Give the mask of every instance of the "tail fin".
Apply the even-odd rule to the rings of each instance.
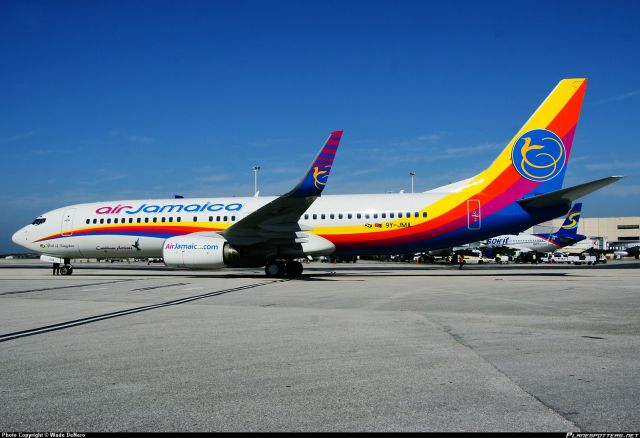
[[[501,179],[500,186],[511,185],[520,196],[533,196],[560,189],[562,185],[587,84],[587,79],[562,79],[558,84],[508,144],[491,166],[481,174],[490,181]]]
[[[557,232],[556,234],[560,235],[569,236],[573,236],[577,235],[578,226],[581,214],[582,203],[576,203],[567,215],[567,216],[564,222]]]

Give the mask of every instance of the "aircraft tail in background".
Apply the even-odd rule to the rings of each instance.
[[[558,230],[556,234],[564,236],[576,236],[579,224],[580,217],[581,215],[582,203],[576,203],[567,215],[564,222]]]

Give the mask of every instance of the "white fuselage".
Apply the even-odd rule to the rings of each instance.
[[[520,234],[518,235],[503,235],[492,238],[486,240],[485,245],[487,247],[506,247],[522,251],[534,251],[540,253],[552,252],[560,248],[560,246],[544,238],[531,234]]]
[[[44,221],[38,224],[27,225],[13,235],[14,242],[31,250],[56,257],[77,258],[110,257],[162,257],[163,243],[170,233],[187,234],[191,232],[212,231],[222,232],[227,228],[271,201],[276,197],[235,197],[231,198],[158,199],[110,201],[72,205],[50,211],[40,216]],[[302,228],[314,234],[322,234],[336,229],[346,233],[357,233],[407,227],[424,222],[428,219],[425,208],[447,194],[436,191],[426,193],[408,194],[330,195],[319,197],[302,216],[298,223]],[[127,232],[134,227],[136,232]]]

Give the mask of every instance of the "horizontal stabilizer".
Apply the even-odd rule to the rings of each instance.
[[[518,203],[523,207],[542,208],[555,206],[572,202],[599,189],[615,182],[624,176],[611,176],[605,178],[590,182],[567,188],[519,200]]]

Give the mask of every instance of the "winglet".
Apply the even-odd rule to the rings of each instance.
[[[320,195],[326,185],[343,131],[333,131],[316,156],[305,175],[295,188],[285,195],[288,197],[315,197]]]

